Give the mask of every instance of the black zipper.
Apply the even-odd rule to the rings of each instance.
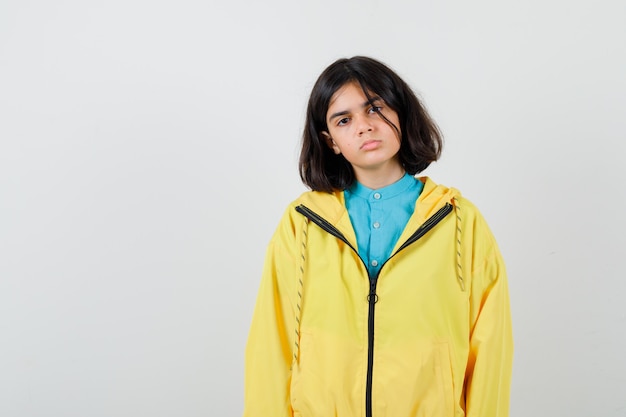
[[[375,305],[378,300],[376,292],[377,279],[385,264],[393,257],[401,251],[418,240],[422,237],[448,215],[454,209],[450,203],[446,203],[445,206],[438,210],[434,215],[429,218],[382,264],[375,276],[369,277],[370,285],[369,293],[367,298],[369,306],[368,317],[368,363],[366,381],[366,417],[372,417],[373,353],[374,355],[374,325]],[[358,249],[354,248],[341,232],[330,223],[304,205],[299,205],[295,209],[313,222],[325,231],[341,240],[349,246],[357,255],[361,260],[367,269],[367,265],[358,253]]]

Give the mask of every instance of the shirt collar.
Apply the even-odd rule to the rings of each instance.
[[[387,186],[377,189],[371,189],[356,181],[347,189],[351,194],[369,200],[375,199],[379,201],[390,199],[406,191],[418,181],[415,177],[407,173],[397,181]]]

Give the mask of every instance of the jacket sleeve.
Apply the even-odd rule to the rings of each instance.
[[[486,248],[483,256],[478,256],[479,262],[472,274],[470,305],[472,321],[469,358],[466,373],[466,417],[507,417],[509,413],[509,406],[513,351],[513,343],[510,307],[507,280],[504,262],[493,237],[481,217],[478,225],[483,231],[483,239],[477,243],[481,248]]]
[[[294,231],[288,216],[285,216],[268,246],[260,285],[248,337],[245,354],[244,391],[244,417],[292,417],[289,389],[291,377],[291,369],[295,339],[295,307],[293,294],[295,290],[295,259],[293,255],[295,248]]]

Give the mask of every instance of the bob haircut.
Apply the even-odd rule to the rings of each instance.
[[[400,139],[399,161],[408,174],[415,175],[422,171],[439,158],[443,142],[441,132],[409,86],[392,70],[384,64],[369,57],[356,56],[351,58],[341,58],[330,65],[321,73],[312,90],[308,103],[299,164],[300,176],[305,185],[316,191],[331,192],[348,188],[355,180],[353,168],[342,154],[336,155],[328,145],[322,133],[328,130],[326,119],[330,102],[335,92],[348,83],[358,83],[370,102],[374,96],[379,96],[392,109],[397,113],[400,126],[395,126],[379,112],[380,116],[398,132]]]

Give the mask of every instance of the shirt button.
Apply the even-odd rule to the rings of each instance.
[[[378,193],[374,193],[373,195],[374,199],[375,199],[377,200],[381,198],[381,194],[377,192]]]
[[[376,260],[372,260],[371,263],[372,266],[374,267],[378,266],[378,261]]]
[[[380,227],[380,223],[378,222],[374,222],[373,225],[374,228],[377,229]]]

